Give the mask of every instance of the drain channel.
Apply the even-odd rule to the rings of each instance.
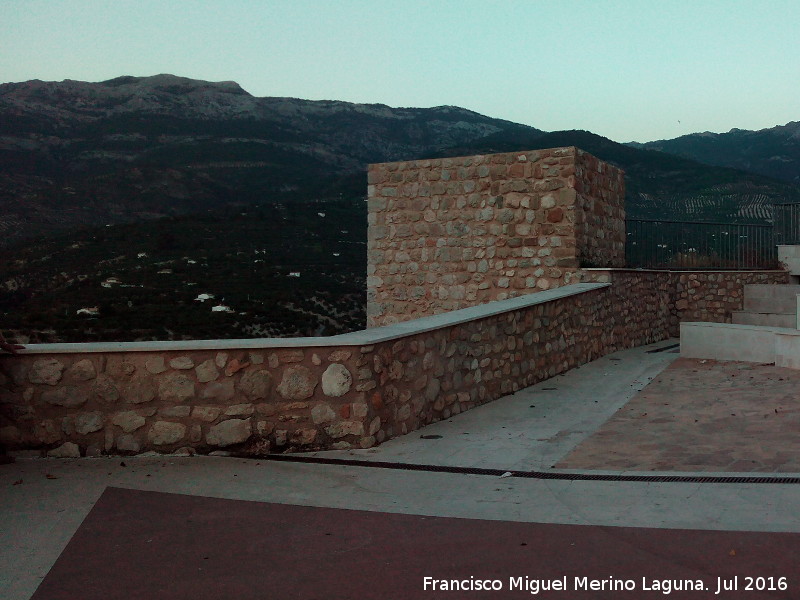
[[[794,476],[764,475],[750,476],[700,475],[610,474],[576,473],[507,470],[499,469],[449,466],[362,460],[354,459],[343,459],[272,454],[260,457],[259,460],[269,460],[279,462],[290,462],[333,465],[429,472],[493,476],[498,477],[509,472],[511,477],[550,480],[585,481],[611,481],[657,483],[731,483],[778,484],[800,484],[800,477]]]
[[[680,346],[680,343],[677,343],[663,347],[647,351],[647,353],[658,353],[677,348]]]

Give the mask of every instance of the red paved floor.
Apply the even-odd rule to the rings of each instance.
[[[284,599],[321,600],[353,599],[520,598],[541,597],[558,598],[800,598],[800,534],[669,530],[542,524],[431,517],[272,504],[109,488],[100,498],[35,594],[34,600]],[[440,579],[499,579],[504,589],[491,592],[424,592],[423,577]],[[633,580],[634,591],[576,591],[575,578]],[[510,578],[566,581],[566,590],[532,594],[528,589],[510,590]],[[743,591],[748,576],[787,577],[788,589],[781,592]],[[664,593],[653,588],[653,581],[702,579],[709,591]],[[718,578],[738,578],[739,591],[715,595]]]

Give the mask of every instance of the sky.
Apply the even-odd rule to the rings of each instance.
[[[666,139],[694,132],[766,128],[800,119],[800,3],[795,0],[585,0],[214,0],[0,0],[0,82],[66,79],[100,81],[123,75],[143,76],[165,73],[212,81],[235,81],[254,96],[283,96],[419,107],[453,105],[546,130],[585,129],[620,142]]]

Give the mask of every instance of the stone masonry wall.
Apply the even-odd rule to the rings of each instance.
[[[595,266],[620,266],[624,260],[624,181],[623,172],[574,147],[543,150],[370,165],[368,176],[368,327],[384,325],[553,288],[577,281],[576,272],[583,262]]]
[[[733,311],[743,310],[743,287],[747,284],[789,284],[789,273],[785,271],[678,271],[610,269],[590,269],[582,272],[580,277],[583,281],[612,283],[619,302],[618,310],[622,313],[644,309],[658,316],[654,326],[660,330],[666,326],[666,331],[670,337],[678,337],[680,322],[711,322],[730,323]]]
[[[674,272],[671,280],[673,292],[672,304],[674,308],[673,330],[677,336],[679,322],[710,322],[731,323],[732,311],[743,310],[744,292],[744,284],[788,284],[790,279],[788,271],[780,271],[749,271],[733,272],[721,271],[715,272],[707,271],[686,273]]]
[[[137,453],[145,450],[174,451],[184,447],[205,452],[233,447],[249,455],[290,447],[335,447],[338,440],[368,437],[369,424],[364,394],[371,386],[361,368],[367,361],[359,348],[297,348],[268,351],[111,352],[107,353],[41,354],[2,358],[0,365],[0,442],[11,448],[42,447],[53,456],[108,453]]]
[[[679,272],[590,269],[581,273],[584,279],[612,284],[426,332],[404,324],[402,338],[368,344],[353,343],[327,347],[304,346],[251,350],[201,350],[130,352],[73,352],[0,357],[0,443],[10,450],[37,449],[52,456],[131,454],[146,451],[195,453],[225,450],[252,456],[274,451],[368,447],[513,392],[614,351],[676,336],[680,320],[730,321],[730,311],[741,309],[744,283],[786,283],[788,276],[784,271],[738,272]],[[568,293],[574,286],[547,293]]]
[[[34,354],[0,358],[0,441],[7,449],[38,449],[49,455],[63,457],[109,453],[130,454],[146,451],[194,453],[224,450],[250,455],[286,450],[359,447],[365,448],[515,391],[616,350],[663,339],[667,330],[651,327],[657,317],[646,310],[618,311],[619,299],[612,286],[599,288],[433,331],[415,333],[412,327],[403,338],[373,344],[242,351],[131,352]]]
[[[577,207],[575,229],[577,257],[581,267],[625,267],[625,242],[626,238],[624,197],[625,199],[624,172],[607,164],[588,153],[577,151],[576,156],[576,168],[574,185]]]
[[[651,343],[672,336],[672,313],[670,281],[662,272],[653,271],[647,272],[634,272],[623,270],[611,270],[594,269],[581,272],[581,277],[587,281],[612,283],[610,294],[612,305],[606,313],[608,320],[607,327],[611,329],[617,337],[624,339],[645,339],[645,343]]]

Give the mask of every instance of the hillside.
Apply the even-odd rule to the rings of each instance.
[[[284,98],[255,98],[232,82],[211,83],[167,75],[148,77],[121,77],[101,83],[33,81],[0,85],[0,245],[41,233],[88,224],[99,225],[186,214],[212,209],[276,202],[296,202],[338,195],[337,180],[363,171],[366,164],[423,155],[499,132],[541,133],[533,128],[487,117],[454,106],[420,109]]]
[[[640,144],[632,143],[631,146],[662,151],[712,165],[736,168],[800,185],[800,122],[795,121],[781,126],[755,131],[736,129],[720,134],[707,132],[688,135],[669,140],[661,140]]]
[[[277,203],[233,214],[207,213],[203,215],[164,218],[150,223],[133,223],[82,229],[21,244],[0,255],[0,308],[4,331],[24,341],[117,341],[333,335],[365,327],[366,261],[366,215],[362,208],[342,200],[315,204],[311,210],[295,211]]]
[[[767,220],[770,202],[796,198],[797,186],[614,142],[585,131],[550,133],[450,106],[422,109],[252,96],[234,82],[208,82],[167,75],[147,77],[121,77],[100,83],[32,81],[0,85],[0,247],[28,237],[86,225],[100,225],[222,210],[276,202],[288,204],[328,198],[358,198],[364,195],[364,170],[367,163],[433,156],[576,145],[627,170],[628,205],[630,216],[717,220]],[[791,144],[786,154],[770,163],[788,165],[792,161]],[[696,159],[709,161],[714,152],[700,147]],[[717,163],[730,162],[723,151]]]

